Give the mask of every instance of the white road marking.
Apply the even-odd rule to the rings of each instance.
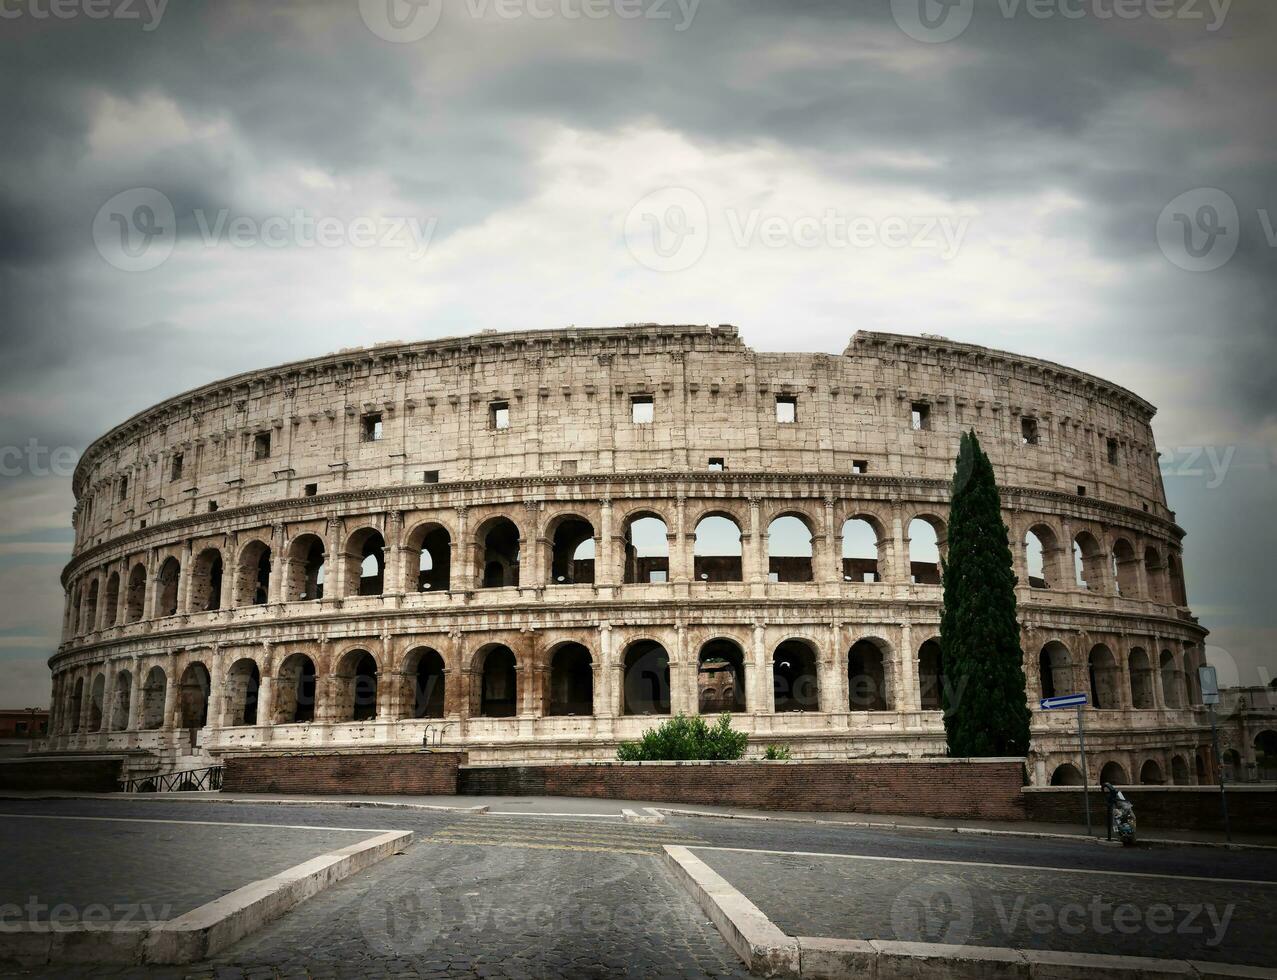
[[[380,834],[399,832],[388,828],[333,827],[263,823],[229,822],[171,819],[116,817],[4,813],[0,811],[0,818],[11,818],[41,820],[72,820],[110,822],[136,822],[152,824],[187,824],[194,825],[301,830],[350,832]]]

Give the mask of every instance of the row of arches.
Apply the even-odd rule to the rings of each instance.
[[[1109,646],[1103,643],[1094,644],[1088,654],[1080,677],[1069,648],[1061,641],[1050,641],[1041,648],[1038,660],[1039,694],[1045,698],[1083,691],[1088,693],[1090,707],[1101,710],[1126,708],[1149,709],[1160,707],[1182,708],[1202,704],[1197,669],[1204,661],[1195,646],[1179,654],[1163,648],[1155,662],[1146,649],[1138,645],[1131,648],[1124,661],[1120,661]]]
[[[1068,549],[1062,546],[1057,532],[1047,523],[1037,523],[1028,528],[1022,543],[1029,586],[1034,589],[1076,588],[1128,598],[1143,598],[1162,604],[1187,605],[1180,556],[1173,551],[1165,554],[1154,545],[1147,545],[1139,555],[1134,545],[1124,537],[1115,537],[1107,554],[1096,536],[1088,530],[1079,531],[1073,537]]]
[[[1099,784],[1108,783],[1116,786],[1133,785],[1198,785],[1210,782],[1212,778],[1207,754],[1204,748],[1192,756],[1191,769],[1189,758],[1181,753],[1172,753],[1169,762],[1169,774],[1161,758],[1148,758],[1140,764],[1137,780],[1133,782],[1125,765],[1116,759],[1102,763],[1099,773]],[[1072,762],[1059,764],[1051,774],[1050,782],[1051,786],[1083,786],[1085,782],[1081,769]]]

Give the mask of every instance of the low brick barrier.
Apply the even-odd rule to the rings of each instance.
[[[654,762],[634,763],[608,762],[550,764],[461,766],[459,792],[468,795],[549,795],[692,804],[710,804],[793,811],[834,811],[1001,820],[1024,820],[1024,759],[955,759],[829,762],[825,761]]]
[[[353,795],[455,795],[458,790],[458,767],[468,759],[465,753],[415,749],[399,751],[358,749],[349,751],[261,752],[230,755],[224,757],[223,792]]]
[[[51,756],[4,760],[0,760],[0,790],[86,792],[118,792],[123,764],[123,757],[104,757],[64,759]]]
[[[1219,786],[1134,786],[1119,788],[1134,807],[1138,830],[1154,829],[1224,831]],[[1277,835],[1277,786],[1255,786],[1242,784],[1228,786],[1228,804],[1231,828],[1236,833]],[[1033,821],[1082,824],[1085,820],[1082,787],[1026,787],[1023,792],[1026,817]],[[1106,818],[1106,800],[1102,791],[1094,787],[1090,794],[1092,821],[1102,827]]]

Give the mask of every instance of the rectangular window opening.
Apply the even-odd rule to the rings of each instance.
[[[1087,490],[1086,486],[1082,485],[1077,485],[1077,495],[1080,497],[1085,497],[1087,494]]]
[[[1038,445],[1040,440],[1039,426],[1037,418],[1027,417],[1021,418],[1021,440],[1023,445]]]
[[[312,497],[317,496],[318,490],[318,483],[310,483],[305,485],[304,490],[305,497]]]
[[[270,458],[271,452],[271,434],[268,432],[257,433],[254,439],[254,458],[257,460],[262,460]]]
[[[721,457],[710,457],[708,460],[708,470],[711,472],[723,472],[725,469],[725,459]]]
[[[179,453],[172,456],[171,471],[171,481],[178,481],[182,478],[184,461],[184,455]]]
[[[776,396],[776,420],[778,424],[794,424],[797,420],[797,407],[798,401],[796,396],[786,395]]]
[[[654,396],[648,395],[637,395],[631,397],[631,403],[632,423],[638,425],[651,424],[654,420]]]
[[[434,484],[439,482],[440,472],[439,470],[428,470],[423,472],[423,483],[428,484]]]
[[[926,403],[913,403],[911,406],[911,428],[915,431],[927,431],[931,429],[930,416],[930,405]]]
[[[489,427],[494,430],[508,430],[510,426],[510,413],[508,401],[497,401],[489,404]]]
[[[207,510],[211,513],[218,511],[218,504],[216,500],[209,500]]]
[[[1108,438],[1106,445],[1107,457],[1110,465],[1117,465],[1119,462],[1119,444],[1117,440],[1113,438]]]
[[[860,475],[868,472],[869,465],[867,460],[853,460],[851,471],[854,475]]]
[[[119,486],[118,500],[122,501],[126,500],[128,492],[128,476],[123,476],[120,481]]]
[[[379,412],[362,415],[362,441],[367,442],[381,441],[383,437],[383,416]]]

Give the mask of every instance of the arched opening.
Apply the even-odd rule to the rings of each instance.
[[[1171,760],[1171,767],[1172,783],[1175,785],[1191,785],[1188,766],[1185,758],[1181,755],[1175,754]]]
[[[81,631],[82,607],[83,596],[81,587],[77,586],[70,596],[66,615],[71,635],[79,635]]]
[[[1227,782],[1233,782],[1240,781],[1243,776],[1242,760],[1239,752],[1234,749],[1225,749],[1222,754],[1223,779]]]
[[[223,574],[223,557],[217,548],[208,548],[201,551],[193,565],[190,589],[189,609],[195,613],[211,612],[220,609]]]
[[[92,632],[96,630],[98,610],[99,588],[99,581],[95,578],[90,584],[87,594],[84,621],[84,632]]]
[[[480,563],[479,574],[482,588],[517,587],[520,582],[520,534],[516,525],[509,518],[497,517],[481,526],[478,536]]]
[[[316,668],[310,657],[304,654],[294,653],[285,658],[278,670],[276,696],[275,719],[282,724],[307,723],[314,721],[316,709]]]
[[[178,610],[178,590],[180,575],[180,563],[176,558],[170,556],[163,561],[156,576],[155,618],[163,618],[176,615]]]
[[[210,689],[210,677],[207,667],[202,663],[197,661],[189,664],[182,673],[179,692],[180,727],[186,729],[197,729],[206,727]]]
[[[407,537],[404,550],[407,575],[406,592],[447,592],[450,588],[451,538],[447,529],[439,524],[429,523],[417,526]]]
[[[87,727],[87,731],[94,732],[101,731],[103,727],[105,702],[105,676],[99,673],[94,677],[90,692],[89,715]]]
[[[327,572],[325,546],[321,537],[311,532],[300,535],[291,542],[288,549],[288,579],[286,583],[285,602],[306,601],[322,599]]]
[[[1051,786],[1084,786],[1084,780],[1080,769],[1072,763],[1065,763],[1058,766],[1051,774]]]
[[[1103,555],[1097,540],[1090,532],[1082,531],[1075,538],[1073,545],[1075,578],[1076,584],[1079,588],[1097,592],[1103,591],[1104,576],[1103,565]]]
[[[1195,756],[1195,766],[1196,784],[1203,785],[1212,781],[1210,777],[1210,769],[1203,749],[1199,749]]]
[[[908,525],[910,569],[910,579],[913,584],[940,585],[942,581],[941,568],[940,536],[943,531],[943,525],[937,518],[919,517],[913,519]]]
[[[744,655],[740,646],[731,640],[715,639],[705,644],[700,651],[698,661],[698,701],[701,713],[742,712],[746,710]]]
[[[258,724],[259,709],[260,671],[255,661],[250,658],[243,658],[233,664],[227,677],[228,724],[232,726],[253,726]]]
[[[374,720],[377,716],[378,671],[376,660],[367,650],[355,649],[344,654],[338,662],[335,674],[335,720],[359,722]]]
[[[1150,599],[1161,604],[1168,604],[1170,600],[1170,595],[1167,569],[1157,548],[1152,546],[1147,546],[1144,555],[1145,577]]]
[[[405,674],[412,679],[412,699],[409,707],[412,718],[443,718],[445,713],[445,667],[443,657],[433,648],[418,648],[407,656]]]
[[[143,684],[139,720],[141,729],[148,730],[160,729],[163,725],[167,685],[167,678],[164,670],[157,665],[150,669]]]
[[[670,694],[671,690],[669,659],[667,652],[660,644],[649,640],[641,640],[628,645],[623,658],[623,715],[669,714],[671,709]]]
[[[549,716],[593,715],[593,695],[594,691],[592,658],[589,652],[582,644],[566,643],[556,649],[551,659],[549,682]]]
[[[236,581],[236,606],[260,605],[268,603],[272,561],[271,548],[260,540],[252,540],[241,550],[238,565],[238,573]]]
[[[1263,730],[1255,736],[1253,743],[1257,774],[1258,778],[1265,781],[1277,779],[1277,731],[1269,730]]]
[[[1148,759],[1142,766],[1140,772],[1140,783],[1143,785],[1163,785],[1165,780],[1162,768],[1156,760]]]
[[[110,628],[116,626],[119,601],[120,577],[117,572],[113,572],[107,577],[104,598],[105,606],[103,619],[105,627]]]
[[[872,639],[860,639],[851,647],[848,657],[848,689],[849,711],[887,711],[891,702],[888,687],[887,657],[888,649],[884,641]]]
[[[1186,648],[1183,655],[1183,670],[1186,693],[1186,704],[1190,706],[1201,705],[1202,701],[1198,668],[1202,662],[1199,649],[1194,645],[1190,644]]]
[[[1055,567],[1058,561],[1059,546],[1054,531],[1046,524],[1037,524],[1027,531],[1024,543],[1026,566],[1030,587],[1034,589],[1049,589],[1057,584],[1058,571]]]
[[[374,528],[365,527],[356,531],[349,536],[344,549],[345,591],[348,596],[381,596],[384,590],[385,556],[385,542],[381,533]]]
[[[594,583],[595,567],[595,551],[594,528],[587,520],[573,515],[559,520],[554,527],[551,539],[550,583],[554,585],[589,584]]]
[[[142,619],[145,605],[146,571],[144,564],[138,563],[133,566],[129,575],[125,601],[125,620],[126,624],[138,622]]]
[[[1128,661],[1133,707],[1137,709],[1151,709],[1155,707],[1155,691],[1153,671],[1147,653],[1141,648],[1132,648]]]
[[[1159,665],[1161,676],[1164,702],[1166,706],[1176,708],[1184,706],[1184,686],[1182,674],[1175,657],[1170,650],[1163,650],[1160,655]]]
[[[881,537],[878,529],[866,518],[848,518],[842,526],[842,577],[844,582],[873,583],[882,581],[879,544]]]
[[[630,518],[626,523],[624,533],[624,580],[626,584],[669,582],[668,527],[660,517],[649,514],[642,514]]]
[[[108,726],[110,731],[124,731],[128,726],[131,695],[132,675],[130,670],[121,670],[116,677],[112,701],[110,709]]]
[[[772,521],[768,528],[768,579],[772,582],[804,583],[813,581],[813,551],[811,530],[803,520],[793,515],[783,515]]]
[[[72,733],[80,732],[83,708],[84,686],[84,678],[76,678],[69,706],[70,724],[69,728]]]
[[[480,678],[477,711],[478,716],[497,718],[512,717],[518,715],[518,678],[516,657],[511,649],[500,644],[490,646],[481,651]]]
[[[742,548],[740,527],[730,518],[723,515],[708,515],[696,524],[694,550],[694,579],[699,582],[742,582]]]
[[[920,696],[920,703],[922,710],[944,710],[945,690],[946,682],[943,652],[938,641],[933,639],[925,642],[920,648],[918,658],[918,669]]]
[[[1119,674],[1115,659],[1110,649],[1105,644],[1098,644],[1092,648],[1088,657],[1088,670],[1091,707],[1098,709],[1114,709],[1120,707],[1119,688]]]
[[[1074,683],[1072,675],[1071,659],[1068,648],[1060,641],[1052,641],[1043,646],[1039,656],[1039,672],[1042,698],[1049,698],[1074,693]]]
[[[1180,555],[1172,550],[1168,557],[1168,569],[1172,599],[1175,604],[1182,607],[1187,605],[1186,591]]]
[[[1119,595],[1125,598],[1135,598],[1139,595],[1138,572],[1138,561],[1133,547],[1127,539],[1119,538],[1113,544],[1112,558],[1113,574]]]
[[[777,647],[772,656],[774,702],[776,713],[791,712],[819,711],[819,685],[816,653],[807,643],[796,640],[787,640]]]
[[[1107,783],[1117,786],[1122,786],[1129,785],[1129,779],[1126,771],[1122,765],[1115,761],[1110,761],[1103,766],[1100,773],[1100,784]]]

